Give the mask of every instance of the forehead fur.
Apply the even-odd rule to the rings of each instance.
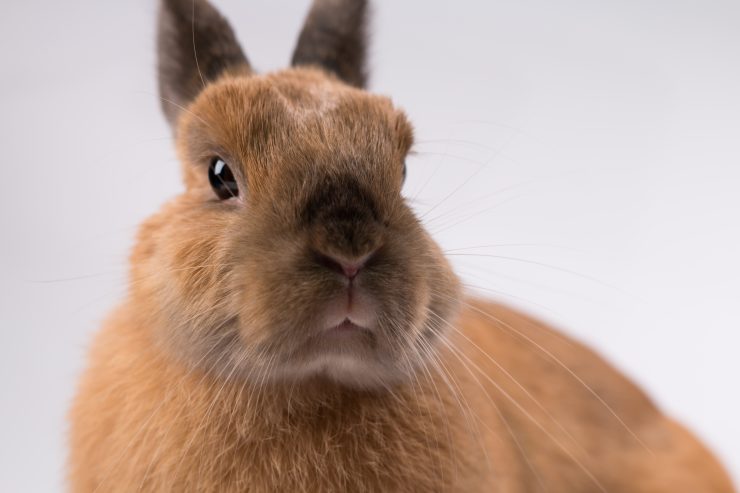
[[[179,129],[180,143],[184,148],[186,161],[196,161],[217,155],[248,163],[252,166],[273,166],[285,161],[297,164],[368,161],[373,159],[401,161],[412,144],[412,129],[404,114],[395,108],[389,99],[351,87],[319,70],[307,68],[295,68],[261,76],[227,76],[207,87],[183,116]]]

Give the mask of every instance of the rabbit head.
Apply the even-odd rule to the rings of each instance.
[[[364,91],[365,28],[366,2],[359,0],[317,0],[311,8],[293,56],[291,68],[263,75],[254,73],[224,18],[206,1],[165,0],[161,5],[159,29],[159,83],[164,112],[172,127],[183,171],[185,190],[142,227],[133,256],[132,294],[152,320],[157,343],[186,363],[231,378],[246,378],[267,382],[319,380],[341,385],[366,388],[391,385],[411,375],[430,355],[449,318],[455,315],[460,285],[443,255],[400,194],[405,176],[405,158],[413,143],[412,128],[404,114],[387,98]]]

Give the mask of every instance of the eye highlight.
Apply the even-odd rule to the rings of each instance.
[[[238,184],[231,170],[227,164],[223,159],[217,157],[212,159],[208,173],[209,181],[214,192],[220,200],[226,200],[232,198],[237,198],[239,194]]]

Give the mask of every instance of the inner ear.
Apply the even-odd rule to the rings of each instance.
[[[366,59],[367,0],[315,0],[303,26],[292,59],[292,66],[309,65],[318,66],[332,73],[349,84],[359,87],[364,87],[366,83],[365,63]]]
[[[231,27],[224,17],[210,4],[205,0],[161,0],[158,27],[158,82],[163,111],[170,125],[174,128],[180,113],[202,90],[208,82],[215,80],[226,72],[239,73],[250,73],[249,63],[241,48]]]

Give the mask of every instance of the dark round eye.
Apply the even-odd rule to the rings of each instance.
[[[209,181],[213,190],[219,199],[224,200],[239,197],[239,192],[237,182],[231,170],[224,160],[220,158],[214,158],[209,168]]]

